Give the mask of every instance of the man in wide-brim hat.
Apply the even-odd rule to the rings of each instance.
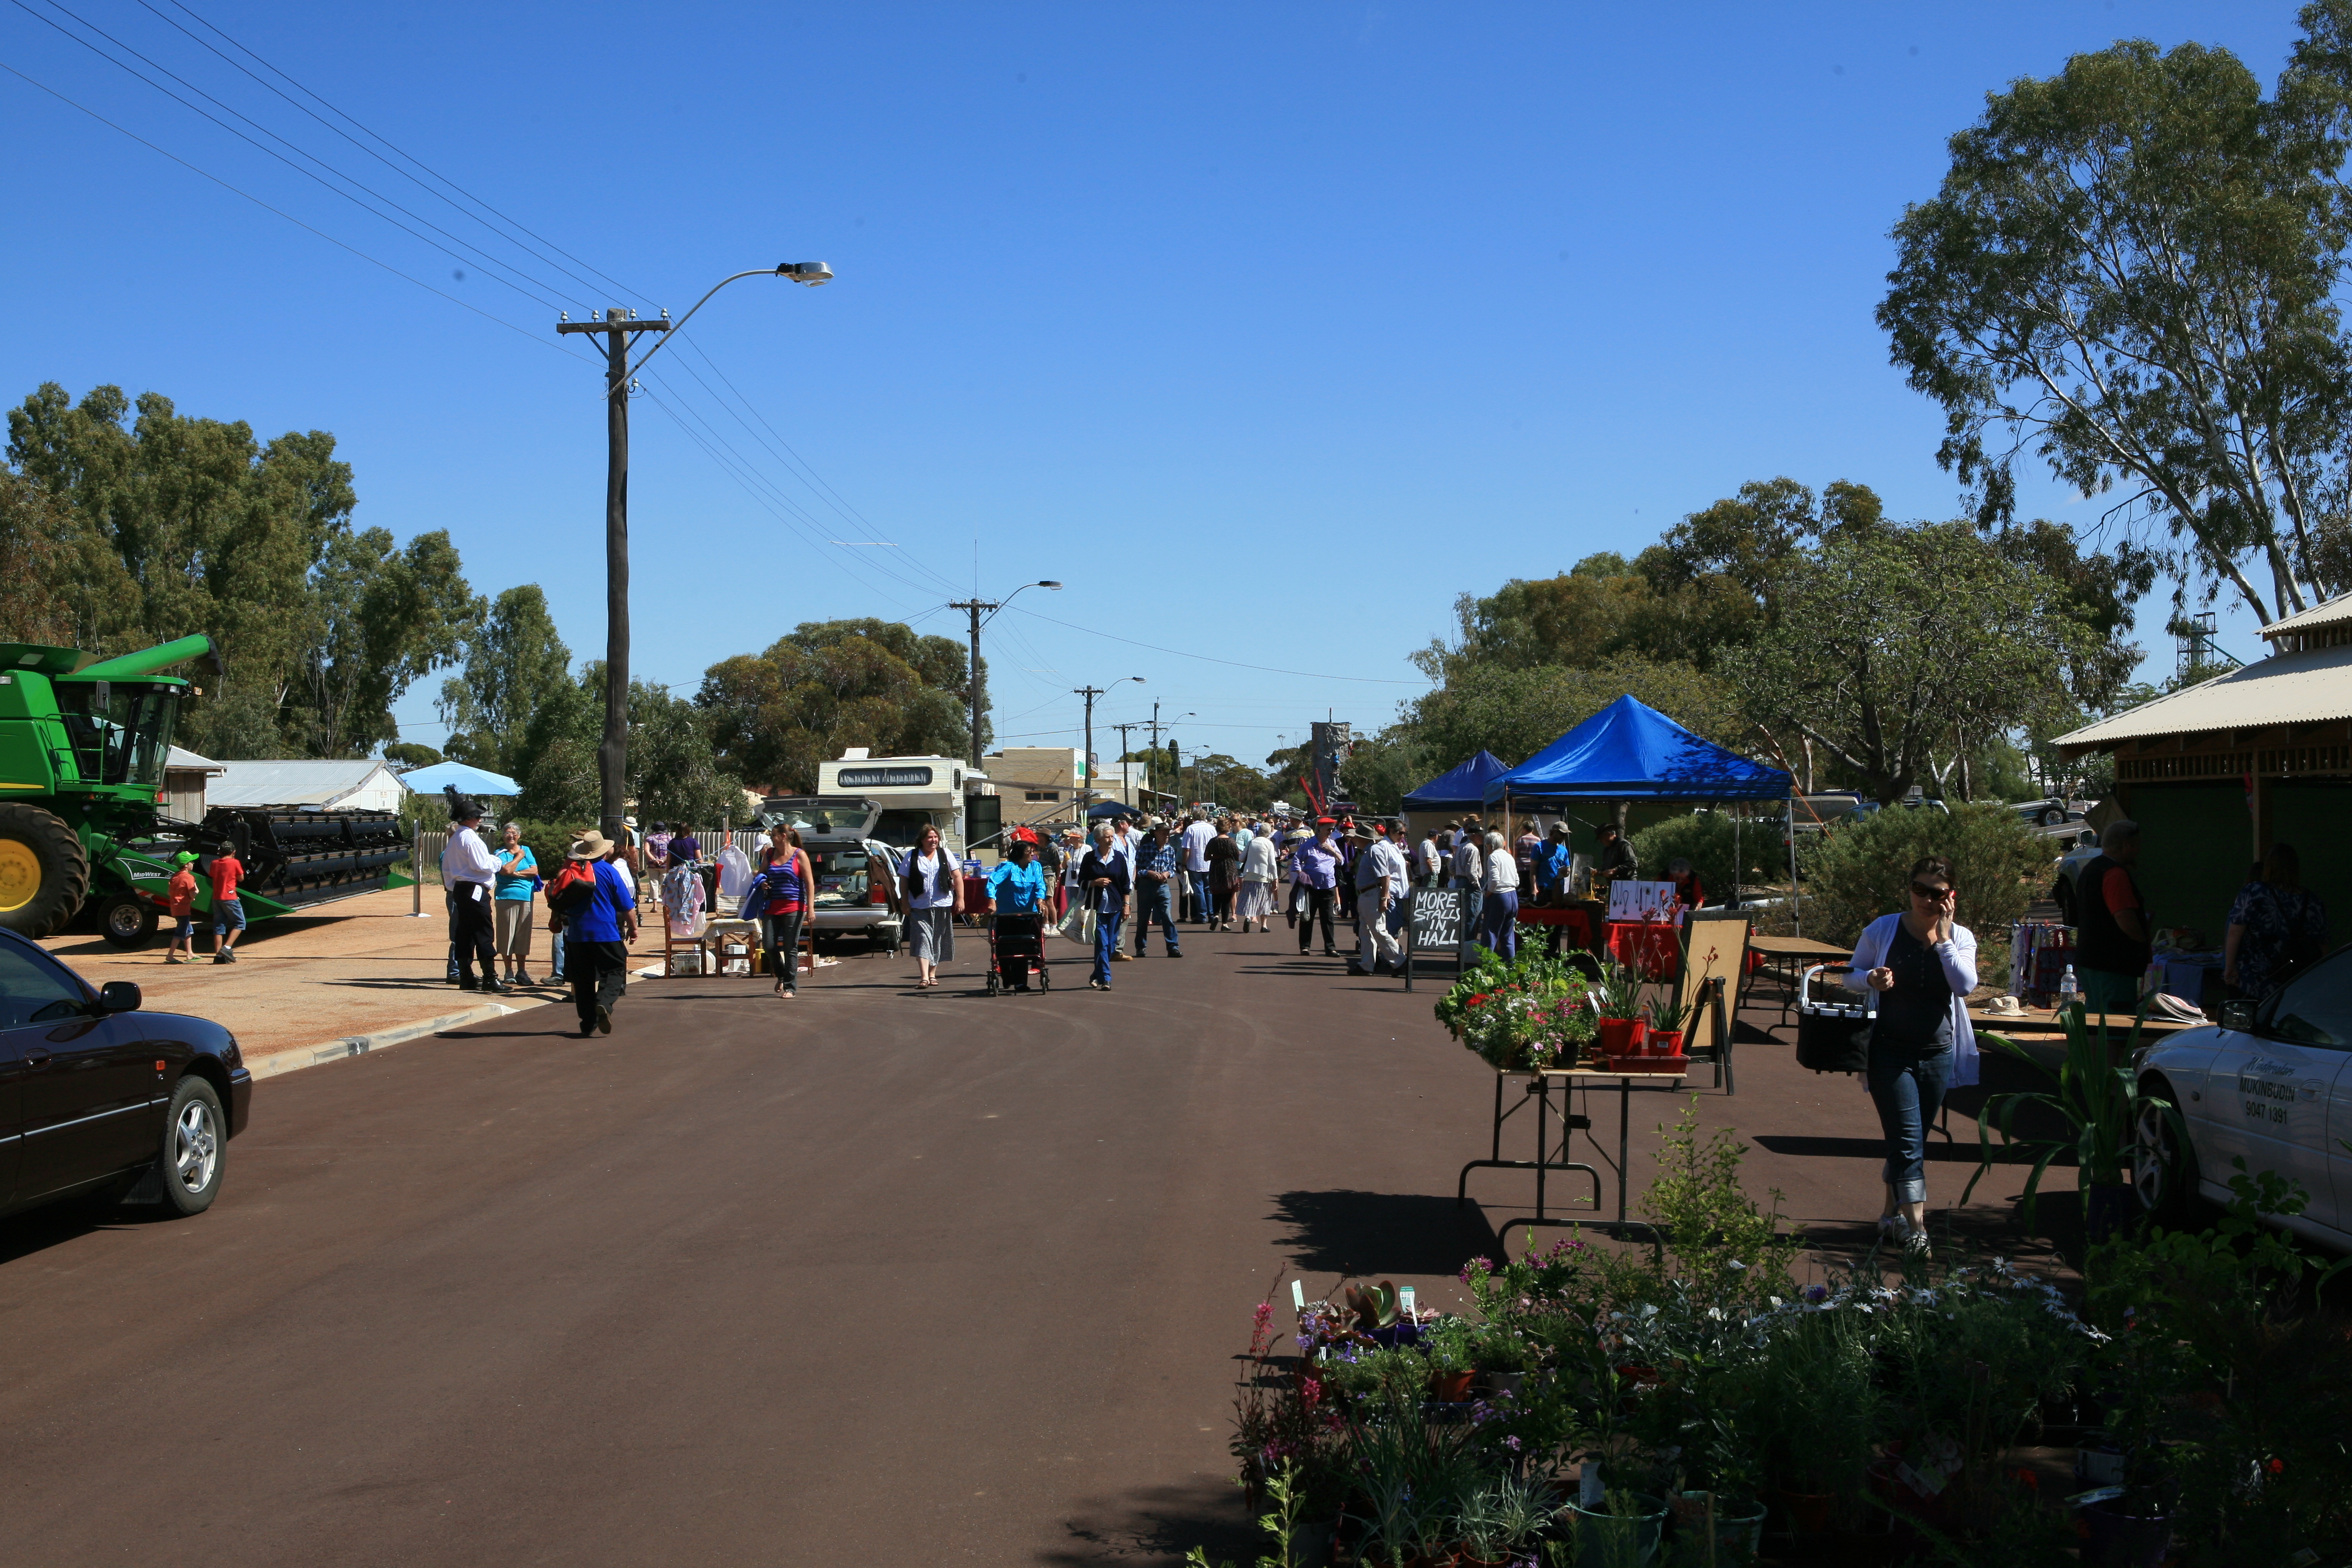
[[[593,829],[580,836],[569,849],[565,874],[551,890],[550,900],[555,917],[564,921],[565,974],[572,984],[582,1037],[612,1032],[612,1011],[625,991],[629,958],[627,946],[636,934],[634,879],[614,863],[615,845]]]

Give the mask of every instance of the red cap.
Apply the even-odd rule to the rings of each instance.
[[[1316,817],[1316,821],[1318,826],[1328,825],[1337,826],[1337,819],[1328,816]]]

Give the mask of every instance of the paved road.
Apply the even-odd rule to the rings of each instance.
[[[1475,1179],[1492,1209],[1453,1207],[1454,1171],[1485,1150],[1490,1077],[1429,1022],[1431,994],[1345,979],[1335,962],[1296,960],[1285,937],[1187,934],[1188,958],[1118,965],[1114,995],[1089,993],[1075,963],[1050,995],[989,999],[972,991],[973,943],[939,993],[905,990],[898,960],[846,963],[787,1004],[740,981],[638,982],[608,1039],[570,1038],[561,1009],[263,1083],[215,1208],[180,1224],[59,1213],[0,1223],[0,1442],[12,1562],[32,1563],[928,1564],[1171,1562],[1194,1542],[1241,1545],[1224,1450],[1233,1372],[1253,1305],[1301,1268],[1313,1296],[1349,1268],[1420,1280],[1436,1298],[1528,1194],[1517,1173]],[[1796,1073],[1782,1046],[1747,1049],[1737,1100],[1702,1095],[1706,1117],[1764,1135],[1756,1167],[1799,1217],[1843,1224],[1876,1208],[1868,1106],[1849,1080]],[[1953,1196],[1969,1167],[1944,1162],[1930,1179]],[[2008,1208],[1979,1194],[1978,1228],[1998,1228]],[[1654,1096],[1634,1125],[1664,1121],[1673,1101]]]

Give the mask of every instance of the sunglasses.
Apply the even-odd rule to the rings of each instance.
[[[1938,902],[1953,890],[1948,888],[1932,886],[1915,880],[1911,885],[1911,891],[1915,896]]]

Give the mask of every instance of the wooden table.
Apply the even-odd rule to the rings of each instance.
[[[1990,1030],[2013,1034],[2034,1035],[2063,1034],[2064,1024],[2055,1010],[2027,1007],[2015,1014],[1998,1014],[1974,1005],[1968,1009],[1972,1026],[1979,1031]],[[2116,1038],[2128,1038],[2137,1020],[2129,1014],[2085,1015],[2085,1024],[2094,1030],[2104,1029]],[[2158,1038],[2190,1028],[2205,1026],[2205,1021],[2182,1022],[2151,1017],[2139,1024],[2142,1039]]]
[[[1615,1226],[1626,1224],[1631,1091],[1637,1082],[1675,1091],[1683,1085],[1685,1075],[1679,1073],[1619,1073],[1606,1068],[1496,1070],[1492,1157],[1467,1163],[1457,1181],[1457,1207],[1466,1205],[1466,1180],[1471,1170],[1481,1168],[1534,1170],[1537,1173],[1536,1223],[1560,1225],[1582,1223],[1570,1218],[1552,1219],[1545,1215],[1547,1173],[1551,1170],[1581,1171],[1593,1181],[1592,1210],[1601,1206],[1601,1177],[1595,1166],[1568,1160],[1576,1130],[1591,1131],[1591,1117],[1570,1112],[1568,1096],[1573,1090],[1615,1082],[1620,1099],[1618,1157],[1612,1164],[1619,1190]],[[1537,1160],[1506,1160],[1499,1155],[1503,1124],[1531,1099],[1537,1103]],[[1561,1120],[1563,1130],[1559,1161],[1551,1160],[1549,1132],[1550,1091],[1556,1085],[1562,1092]],[[1505,1110],[1503,1082],[1514,1077],[1526,1079],[1522,1100]],[[1595,1152],[1607,1163],[1595,1139]]]
[[[1759,967],[1770,973],[1783,987],[1784,994],[1780,1026],[1787,1027],[1799,999],[1800,980],[1803,970],[1817,964],[1833,963],[1851,958],[1853,948],[1803,937],[1757,934],[1750,937],[1749,950],[1762,960]]]

